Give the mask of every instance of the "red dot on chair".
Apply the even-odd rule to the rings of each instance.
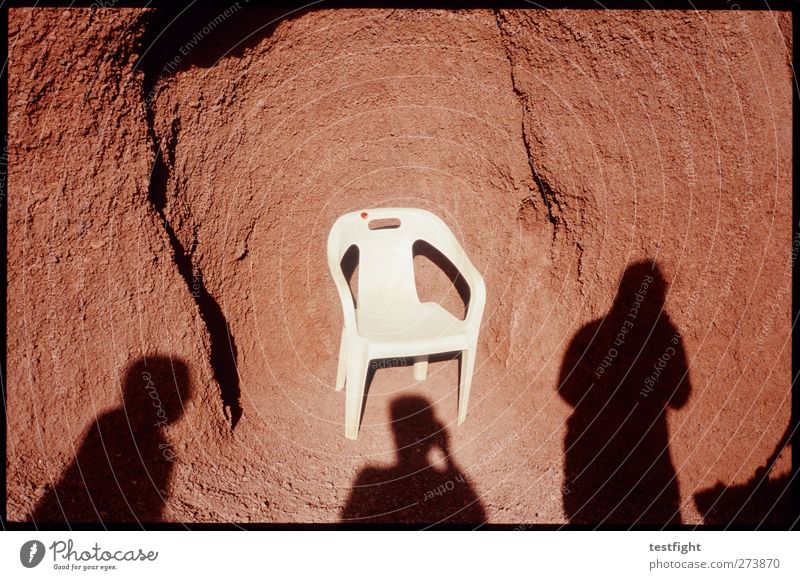
[[[366,219],[368,217],[368,213],[366,212],[361,212],[361,214],[360,214],[363,219]]]

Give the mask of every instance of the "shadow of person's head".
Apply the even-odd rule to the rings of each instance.
[[[648,311],[655,309],[660,311],[665,302],[668,285],[664,275],[657,263],[647,260],[642,260],[631,264],[627,267],[620,281],[614,305],[621,308],[630,307],[636,302],[648,307]]]
[[[189,372],[185,363],[178,359],[159,355],[152,355],[138,359],[129,366],[123,379],[123,409],[131,422],[137,426],[149,426],[162,427],[174,422],[182,416],[186,405],[192,395]]]
[[[444,427],[436,418],[430,402],[425,398],[418,396],[402,396],[392,402],[390,409],[394,439],[400,463],[411,463],[422,464],[426,463],[429,452],[438,447],[447,455],[447,433]]]
[[[666,278],[658,264],[649,260],[643,260],[629,264],[620,280],[613,304],[602,325],[604,329],[613,330],[619,330],[625,319],[633,324],[626,325],[632,335],[644,340],[656,325],[666,321],[665,307],[668,285]]]

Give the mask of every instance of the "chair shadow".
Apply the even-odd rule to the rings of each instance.
[[[423,240],[417,240],[412,246],[412,254],[415,258],[419,256],[425,259],[441,272],[450,282],[455,290],[460,302],[460,313],[453,313],[458,319],[463,320],[466,316],[471,296],[470,288],[466,281],[454,264],[441,252],[429,243]],[[418,294],[419,292],[419,282],[418,284]]]
[[[680,334],[664,310],[667,283],[656,264],[644,261],[629,265],[624,274],[614,302],[607,315],[584,326],[572,339],[562,365],[559,383],[559,395],[573,407],[564,441],[564,486],[562,490],[563,506],[570,522],[580,524],[677,524],[681,523],[679,487],[675,469],[670,454],[667,409],[679,409],[686,404],[691,391],[686,358]]]
[[[740,525],[786,529],[791,523],[791,483],[790,472],[770,480],[769,475],[780,454],[789,448],[790,426],[786,431],[768,460],[745,484],[725,486],[721,481],[713,487],[694,494],[694,503],[703,516],[705,525],[735,526]]]
[[[388,468],[368,467],[361,470],[353,485],[350,497],[342,511],[341,522],[346,523],[391,523],[436,525],[441,524],[481,524],[486,522],[485,511],[468,478],[457,466],[450,455],[447,431],[435,417],[429,400],[418,396],[401,396],[391,403],[392,428],[397,452],[397,462]],[[445,468],[432,465],[429,455],[438,449],[445,459]]]
[[[122,406],[95,418],[91,424],[73,462],[65,471],[58,482],[48,490],[31,515],[32,523],[62,522],[73,523],[157,522],[162,521],[176,455],[173,445],[162,432],[162,428],[178,419],[183,413],[184,405],[192,395],[187,365],[178,359],[161,356],[150,356],[135,361],[128,369],[124,377]]]

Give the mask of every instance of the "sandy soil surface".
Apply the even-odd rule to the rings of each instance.
[[[788,12],[714,12],[313,10],[278,19],[279,13],[247,12],[234,6],[226,12],[192,11],[181,17],[147,10],[10,10],[8,280],[8,518],[14,521],[362,522],[562,524],[781,523],[788,517],[791,263],[798,245],[791,237],[791,21]],[[431,363],[428,379],[418,383],[402,360],[375,363],[358,440],[344,439],[344,394],[333,391],[342,314],[324,257],[327,232],[342,213],[381,205],[431,209],[448,223],[487,282],[487,301],[467,422],[456,427],[458,360]],[[421,256],[415,258],[419,294],[456,312],[463,307],[448,277]]]

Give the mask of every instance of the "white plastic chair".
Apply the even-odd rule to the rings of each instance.
[[[457,424],[462,424],[466,416],[472,377],[477,351],[477,341],[486,298],[485,284],[481,275],[473,265],[449,228],[439,217],[425,210],[410,208],[381,208],[348,213],[337,219],[329,234],[327,250],[328,263],[342,303],[344,319],[336,381],[337,392],[346,385],[345,435],[350,439],[357,439],[367,371],[371,360],[400,357],[413,357],[415,379],[426,379],[428,355],[461,351],[461,362]],[[416,292],[412,246],[419,240],[426,242],[444,255],[457,269],[469,287],[470,296],[466,317],[462,322],[435,302],[421,303]],[[357,309],[342,269],[342,257],[354,244],[359,251]]]

